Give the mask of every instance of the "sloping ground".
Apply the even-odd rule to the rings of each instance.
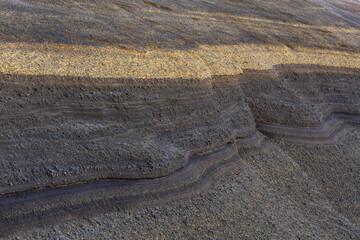
[[[359,197],[360,55],[360,4],[350,1],[192,1],[61,1],[56,2],[11,0],[0,3],[0,213],[0,236],[14,238],[156,238],[299,238],[360,239]]]
[[[248,152],[242,155],[242,161],[236,164],[232,169],[221,176],[210,189],[186,201],[170,201],[166,204],[153,203],[147,207],[141,207],[131,210],[120,208],[115,208],[107,214],[101,214],[96,217],[83,216],[56,226],[23,233],[16,235],[21,239],[43,238],[48,239],[96,239],[100,238],[131,239],[157,238],[166,239],[176,238],[185,239],[255,239],[358,239],[360,234],[359,223],[359,198],[358,194],[359,170],[359,128],[350,127],[346,135],[342,137],[335,143],[326,144],[298,145],[271,142],[265,151]]]

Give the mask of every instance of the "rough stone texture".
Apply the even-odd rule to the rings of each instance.
[[[1,162],[3,167],[0,173],[2,181],[0,186],[1,194],[34,188],[81,182],[88,180],[116,178],[121,179],[130,179],[153,178],[167,175],[186,165],[190,156],[211,151],[233,141],[237,138],[249,136],[255,131],[255,124],[235,77],[222,77],[207,81],[161,80],[154,80],[150,83],[140,84],[126,82],[112,86],[102,86],[95,82],[93,86],[59,84],[51,85],[46,82],[61,81],[50,77],[35,77],[28,79],[24,77],[3,76],[1,89],[2,109],[6,113],[1,120]],[[19,83],[26,81],[27,85]]]
[[[334,208],[359,227],[360,222],[359,177],[360,173],[358,151],[359,153],[359,128],[350,128],[345,139],[343,138],[335,144],[328,144],[321,146],[317,144],[299,144],[289,143],[282,141],[278,141],[278,145],[283,149],[288,151],[289,156],[296,161],[303,170],[308,173],[309,177],[315,182],[317,186],[321,186],[323,193],[331,202]]]
[[[357,69],[352,69],[332,68],[320,66],[307,66],[291,65],[289,66],[278,66],[274,71],[268,72],[245,71],[241,77],[239,82],[254,117],[256,121],[288,125],[307,127],[314,127],[318,126],[333,112],[340,112],[358,114],[360,113],[360,92],[359,87],[360,71]]]
[[[354,1],[317,0],[303,1],[126,1],[40,1],[11,0],[0,3],[0,237],[8,238],[69,239],[117,238],[204,239],[360,239],[359,203],[360,109],[360,4]]]
[[[340,139],[340,143],[328,145],[294,145],[274,142],[268,151],[261,153],[257,152],[244,155],[244,164],[234,168],[222,176],[209,190],[190,200],[146,207],[131,211],[121,209],[112,213],[106,214],[96,217],[88,217],[47,228],[43,228],[16,235],[20,239],[95,239],[99,238],[116,239],[241,239],[358,239],[360,235],[357,206],[360,200],[357,195],[359,191],[358,176],[355,172],[359,170],[359,128],[350,128],[348,134]],[[353,179],[339,179],[339,177]]]

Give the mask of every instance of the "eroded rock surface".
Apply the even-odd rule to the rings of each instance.
[[[359,192],[360,58],[360,5],[354,1],[189,1],[24,1],[0,1],[0,237],[18,238],[94,238],[191,238],[299,238],[356,239],[360,237]]]

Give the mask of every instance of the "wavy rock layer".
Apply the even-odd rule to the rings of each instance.
[[[108,212],[115,207],[128,208],[158,204],[190,197],[206,189],[223,173],[243,163],[247,155],[254,152],[267,152],[268,140],[259,131],[268,137],[296,143],[317,144],[336,143],[339,138],[347,134],[348,126],[360,126],[360,117],[357,96],[356,83],[349,89],[335,81],[340,75],[348,87],[359,78],[353,69],[342,75],[343,68],[336,73],[327,73],[327,85],[315,82],[317,78],[312,78],[312,84],[324,86],[324,90],[316,87],[318,96],[314,101],[310,91],[296,89],[296,78],[288,76],[286,71],[280,70],[270,73],[248,73],[235,77],[215,77],[206,81],[149,80],[144,84],[131,83],[109,84],[99,91],[95,84],[86,83],[92,79],[78,79],[76,88],[69,78],[69,84],[48,84],[54,77],[35,77],[24,84],[24,77],[5,75],[2,88],[7,98],[16,97],[17,101],[5,102],[8,115],[3,117],[2,128],[3,166],[2,179],[4,179],[1,201],[2,226],[13,226],[2,230],[3,235],[43,225],[55,224],[75,216],[89,216]],[[312,67],[305,70],[311,75],[320,74],[311,72]],[[271,75],[271,80],[260,80],[265,76]],[[340,107],[346,111],[332,114]],[[331,89],[331,79],[338,85]],[[256,92],[258,97],[249,94]],[[299,76],[295,70],[292,75]],[[25,104],[23,99],[29,99]]]
[[[23,76],[7,76],[2,76],[3,108],[7,113],[2,117],[1,127],[2,141],[1,147],[3,163],[1,194],[43,187],[75,183],[97,179],[131,179],[154,178],[165,176],[186,165],[190,156],[211,151],[223,146],[237,138],[249,136],[254,132],[255,124],[235,77],[222,77],[206,81],[162,80],[149,80],[144,83],[135,83],[131,81],[106,80],[109,84],[89,83],[91,79],[77,79],[78,85],[74,85],[71,79],[65,79],[72,84],[51,84],[51,81],[60,83],[61,79],[53,77],[34,77],[29,79]]]
[[[359,4],[351,1],[287,1],[280,4],[276,1],[101,1],[67,1],[58,2],[10,0],[0,4],[0,238],[41,228],[45,229],[41,236],[45,239],[48,228],[60,224],[66,232],[76,232],[82,219],[97,219],[110,213],[117,218],[119,212],[155,206],[166,206],[180,200],[191,207],[171,206],[176,216],[163,216],[159,219],[177,219],[177,214],[184,212],[190,215],[192,207],[199,206],[220,226],[219,216],[240,223],[244,232],[235,236],[235,225],[231,225],[219,238],[235,238],[239,236],[254,238],[359,238],[359,148],[358,127],[360,123],[360,35]],[[223,182],[235,190],[231,193],[213,189]],[[171,237],[163,222],[158,228],[167,240]],[[261,230],[252,229],[250,223],[244,223],[242,217],[252,219]],[[204,226],[207,216],[202,215],[195,227]],[[151,224],[152,220],[142,220],[145,215],[140,215],[139,225]],[[219,210],[222,205],[210,199],[212,193],[224,206],[224,211]],[[200,192],[206,201],[195,200]],[[189,233],[182,233],[182,238],[189,238]],[[308,228],[309,234],[300,233]],[[84,233],[80,238],[90,238]]]

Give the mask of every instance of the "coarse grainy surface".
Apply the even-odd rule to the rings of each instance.
[[[360,161],[360,3],[352,0],[263,1],[207,0],[131,0],[86,1],[0,0],[0,238],[11,239],[216,239],[360,239]]]
[[[17,235],[18,239],[163,239],[346,239],[358,239],[360,235],[358,210],[359,198],[357,194],[359,190],[358,177],[360,152],[358,147],[360,143],[359,134],[359,128],[351,127],[346,135],[340,139],[340,143],[325,146],[321,145],[306,146],[271,143],[270,149],[265,153],[248,154],[244,159],[245,164],[223,175],[207,192],[186,201],[141,208],[132,211],[126,210],[115,210],[111,213],[95,217],[88,217],[75,221],[71,221],[49,228],[43,228]],[[330,171],[321,171],[326,169],[331,165]],[[335,179],[341,177],[350,179]]]

